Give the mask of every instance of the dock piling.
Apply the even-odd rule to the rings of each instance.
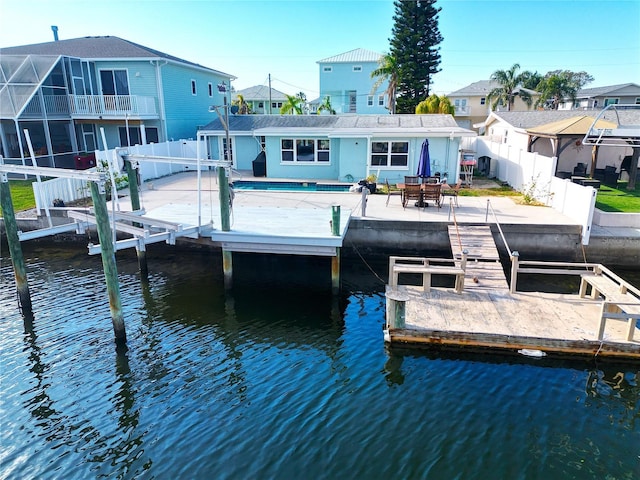
[[[6,235],[13,266],[19,302],[23,316],[28,317],[32,317],[32,305],[26,270],[17,228],[14,209],[11,197],[7,173],[0,173],[0,205],[2,208],[4,220]]]

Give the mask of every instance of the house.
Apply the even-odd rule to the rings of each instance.
[[[7,159],[30,164],[30,155],[23,130],[27,128],[39,166],[77,168],[75,157],[81,153],[114,147],[195,137],[198,127],[211,121],[210,105],[222,105],[225,93],[219,91],[219,86],[228,86],[235,77],[114,36],[78,38],[0,49],[0,154]]]
[[[451,115],[230,115],[228,125],[232,165],[234,169],[249,171],[253,169],[253,161],[263,151],[266,157],[266,176],[273,178],[302,179],[321,179],[352,182],[365,178],[368,174],[375,174],[380,182],[385,179],[392,183],[402,182],[405,175],[415,175],[422,143],[425,139],[429,139],[431,170],[449,178],[456,178],[459,174],[460,145],[462,137],[475,136],[475,132],[459,127]],[[219,159],[226,143],[226,131],[218,118],[199,131],[198,137],[206,141],[209,158]]]
[[[250,108],[250,113],[255,114],[280,114],[280,109],[286,100],[286,94],[268,86],[258,85],[234,92],[233,97],[234,102],[240,94]]]
[[[329,97],[332,107],[338,114],[345,113],[372,114],[388,114],[388,100],[385,93],[388,85],[387,80],[372,91],[377,80],[371,77],[371,73],[379,67],[379,62],[383,55],[366,49],[359,48],[338,55],[319,60],[319,80],[320,90],[319,103],[323,102],[325,98]]]
[[[611,104],[632,105],[640,105],[640,85],[636,83],[627,83],[623,84],[582,89],[577,92],[575,100],[567,99],[559,105],[559,110],[600,108],[603,108]]]
[[[488,98],[490,92],[496,88],[500,87],[500,83],[489,80],[482,80],[471,84],[456,91],[449,93],[447,96],[451,101],[455,108],[455,117],[458,124],[464,128],[472,128],[477,125],[481,128],[483,122],[492,110],[492,101]],[[528,111],[533,109],[533,106],[529,106],[521,99],[519,95],[516,95],[513,111]],[[537,91],[522,88],[533,97],[533,104],[539,95]],[[507,105],[498,105],[495,111],[503,111],[507,110]]]
[[[583,176],[592,173],[592,155],[596,155],[597,168],[614,167],[619,175],[624,158],[633,154],[631,147],[600,147],[595,153],[593,148],[582,144],[582,140],[601,110],[597,109],[580,111],[570,110],[553,110],[518,112],[491,112],[485,121],[486,129],[485,135],[495,142],[509,145],[511,148],[557,158],[556,175],[570,177],[579,163],[583,164],[585,169]],[[600,119],[603,128],[618,125],[618,114],[623,124],[640,125],[640,110],[634,111],[607,112]]]

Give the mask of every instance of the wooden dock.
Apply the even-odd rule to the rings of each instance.
[[[605,300],[596,295],[556,294],[537,292],[510,292],[489,227],[459,227],[449,226],[449,230],[454,258],[450,261],[462,266],[462,252],[467,251],[464,288],[460,294],[451,288],[398,285],[397,277],[386,286],[387,302],[387,321],[384,340],[392,344],[409,344],[426,346],[475,348],[543,356],[549,354],[601,356],[627,360],[640,360],[640,333],[637,326],[630,340],[627,314],[612,315],[606,325],[603,336],[598,339]],[[625,284],[624,288],[634,292],[628,298],[640,306],[639,291]],[[419,259],[433,272],[437,267],[430,266],[432,262]],[[600,265],[595,271],[607,270]]]

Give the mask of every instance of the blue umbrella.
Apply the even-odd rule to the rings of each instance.
[[[425,139],[422,145],[421,151],[419,159],[417,172],[417,176],[425,178],[431,176],[430,165],[429,144],[428,139]]]

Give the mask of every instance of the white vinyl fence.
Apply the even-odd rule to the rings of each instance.
[[[40,182],[32,182],[36,204],[36,208],[40,210],[53,206],[54,200],[61,200],[66,203],[90,197],[90,191],[87,182],[75,179],[58,178]],[[97,165],[107,165],[109,158],[112,164],[117,157],[116,152],[126,150],[131,154],[152,155],[167,157],[188,158],[197,158],[196,140],[182,140],[178,141],[116,149],[95,152]],[[139,168],[141,181],[162,177],[195,168],[177,161],[173,163],[163,163],[141,162]],[[122,171],[123,165],[119,164],[117,169]],[[96,171],[95,167],[88,171]]]
[[[515,189],[530,195],[540,202],[550,206],[578,223],[582,226],[582,244],[588,245],[597,193],[594,188],[575,184],[568,180],[555,177],[556,165],[557,161],[556,157],[548,157],[518,149],[507,144],[492,142],[489,138],[477,137],[465,139],[462,147],[476,152],[476,158],[486,156],[491,158],[490,170],[497,179],[508,184]]]

